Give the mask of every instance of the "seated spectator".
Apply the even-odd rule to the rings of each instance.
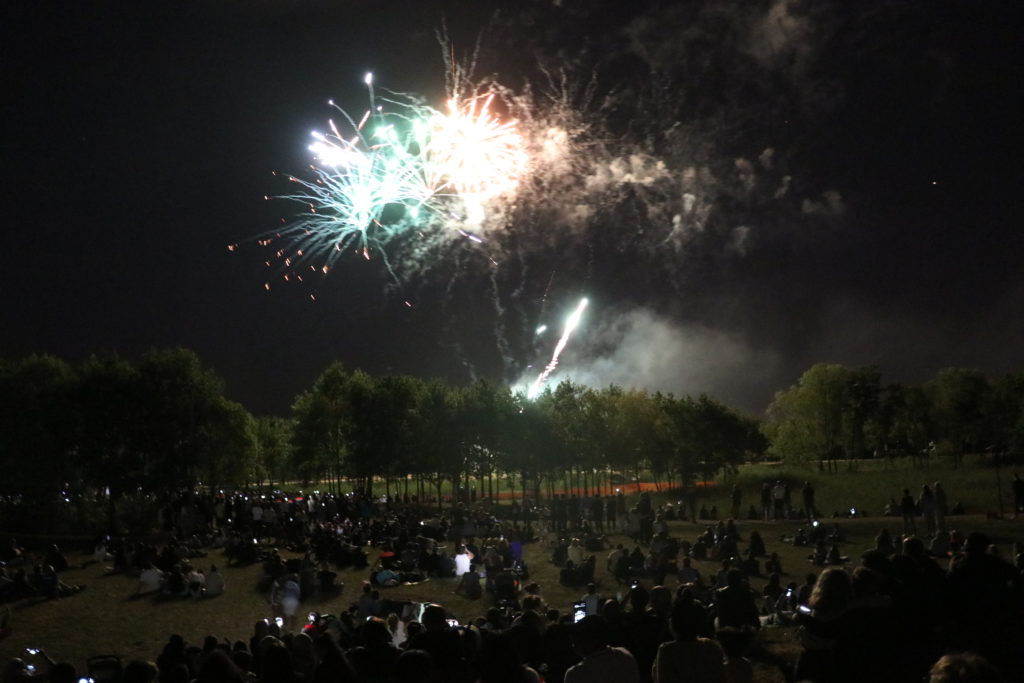
[[[481,648],[478,683],[540,683],[541,679],[536,670],[525,664],[522,659],[510,633],[498,633],[484,640]]]
[[[18,543],[16,539],[12,537],[0,550],[0,562],[9,566],[15,566],[24,562],[24,548]]]
[[[944,655],[933,665],[929,673],[928,683],[1001,683],[1002,679],[997,670],[989,662],[979,655],[969,652]]]
[[[205,589],[206,577],[201,569],[191,568],[187,574],[186,579],[188,586],[188,594],[193,597],[198,597],[203,594]]]
[[[204,595],[212,597],[222,594],[225,589],[225,580],[223,575],[218,569],[216,565],[211,565],[210,570],[205,579],[205,586]]]
[[[401,651],[393,645],[392,635],[383,619],[373,617],[359,626],[359,645],[349,651],[348,656],[361,681],[389,681],[394,679]]]
[[[65,571],[69,566],[66,556],[62,553],[57,545],[53,543],[44,556],[44,563],[53,567],[54,571],[58,572]]]
[[[765,606],[770,608],[765,610],[765,612],[773,611],[779,600],[785,590],[781,584],[780,576],[776,573],[772,573],[769,577],[768,581],[762,591]]]
[[[717,619],[719,628],[730,627],[740,628],[747,626],[756,629],[760,628],[759,614],[751,591],[745,576],[740,569],[731,569],[727,574],[727,586],[716,591],[715,600],[717,611]]]
[[[740,568],[748,577],[760,575],[760,566],[758,561],[751,550],[748,550],[745,558],[740,564]]]
[[[702,579],[699,571],[691,566],[691,559],[688,557],[683,557],[682,564],[678,571],[678,580],[680,584],[702,584]]]
[[[773,552],[765,562],[765,572],[769,574],[776,573],[774,574],[784,575],[780,559],[777,553]]]
[[[763,539],[757,529],[750,532],[750,538],[749,553],[753,555],[755,558],[764,556],[767,554],[765,545]]]
[[[579,599],[586,604],[586,615],[598,614],[598,609],[603,599],[597,592],[596,586],[593,582],[587,583],[587,592]]]
[[[156,680],[158,673],[156,665],[151,662],[139,660],[131,660],[124,668],[120,683],[152,683]]]
[[[938,558],[947,558],[950,554],[950,541],[948,532],[941,530],[937,530],[929,544],[929,554]]]
[[[830,568],[823,571],[820,578],[816,581],[808,603],[812,611],[809,615],[801,615],[799,621],[803,627],[801,631],[801,642],[804,648],[797,662],[796,675],[799,680],[829,681],[834,679],[834,649],[843,629],[843,619],[853,598],[852,577],[842,568]]]
[[[573,538],[570,543],[567,549],[567,560],[572,562],[574,566],[579,566],[585,561],[585,549],[581,544],[579,538]]]
[[[716,636],[726,657],[724,683],[754,683],[752,662],[744,656],[751,643],[754,633],[751,629],[738,629],[730,627],[718,630]]]
[[[714,641],[700,636],[707,628],[706,616],[703,606],[691,598],[678,598],[672,609],[671,628],[675,637],[673,641],[660,644],[652,670],[653,683],[670,683],[678,681],[699,681],[711,683],[722,683],[724,679],[724,657],[720,646]]]
[[[480,575],[475,571],[468,571],[463,574],[455,591],[456,595],[463,595],[470,599],[478,599],[482,596],[483,590]]]
[[[586,617],[572,628],[573,647],[577,654],[582,657],[582,661],[567,670],[564,679],[564,683],[639,683],[640,678],[636,660],[625,648],[609,646],[610,636],[608,624],[602,616],[595,615]]]
[[[199,668],[198,674],[192,683],[247,683],[248,678],[245,672],[239,669],[228,653],[218,647],[205,656]]]

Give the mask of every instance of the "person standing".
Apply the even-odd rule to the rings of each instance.
[[[916,526],[914,517],[916,516],[916,504],[908,489],[904,489],[902,498],[900,502],[900,511],[902,516],[904,529],[904,534],[908,534],[912,535],[916,533]]]
[[[922,487],[917,506],[920,513],[923,516],[929,538],[935,534],[935,525],[936,521],[935,514],[936,505],[934,496],[929,486],[925,483]]]
[[[805,481],[801,491],[802,495],[803,505],[808,524],[810,524],[816,516],[815,501],[815,490],[809,481]]]
[[[933,492],[935,500],[935,506],[934,510],[935,520],[935,527],[939,533],[944,533],[947,531],[945,521],[945,517],[948,512],[948,503],[946,493],[940,482],[936,481],[934,484],[934,488]]]
[[[1024,480],[1021,479],[1018,473],[1014,472],[1013,479],[1012,488],[1014,496],[1014,518],[1016,518],[1019,513],[1024,512]]]
[[[785,488],[781,480],[778,479],[771,492],[774,508],[774,517],[776,520],[784,518],[784,510]]]
[[[740,514],[742,507],[742,493],[738,485],[734,483],[731,493],[731,518],[735,520],[740,518]]]

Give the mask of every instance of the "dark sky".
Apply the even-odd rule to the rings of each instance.
[[[1024,241],[1021,236],[1022,11],[1019,2],[811,2],[779,0],[692,2],[406,2],[230,0],[156,2],[7,3],[2,12],[5,81],[3,105],[5,267],[2,272],[1,355],[49,352],[74,361],[105,349],[133,358],[152,346],[185,345],[225,378],[229,395],[257,413],[282,413],[333,359],[375,373],[400,372],[464,382],[479,375],[513,383],[549,358],[555,339],[532,339],[526,331],[545,321],[555,328],[581,295],[591,296],[589,314],[561,366],[589,385],[630,384],[684,394],[704,391],[755,411],[815,361],[880,366],[888,380],[920,382],[945,365],[971,366],[994,374],[1024,369]],[[308,134],[330,118],[329,97],[358,114],[365,105],[362,75],[372,69],[376,83],[441,102],[445,70],[435,33],[445,20],[459,58],[483,35],[479,70],[518,91],[560,68],[578,88],[593,82],[593,97],[571,97],[588,132],[564,192],[550,184],[517,202],[509,226],[482,248],[463,240],[416,254],[430,263],[409,267],[409,244],[394,244],[398,281],[385,272],[382,259],[341,258],[327,278],[264,290],[269,273],[255,240],[293,210],[262,198],[288,190],[271,172],[300,173],[308,163]]]

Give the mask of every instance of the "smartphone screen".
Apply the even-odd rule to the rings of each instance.
[[[274,620],[279,628],[284,626],[283,625],[284,621],[282,617],[278,617]]]
[[[584,619],[587,615],[586,604],[584,601],[581,601],[573,603],[573,623],[578,623]]]
[[[450,627],[454,627],[459,625],[459,623],[457,619],[447,619],[448,626]]]

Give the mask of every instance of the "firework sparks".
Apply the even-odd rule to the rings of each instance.
[[[325,266],[350,248],[369,259],[372,246],[381,248],[393,234],[406,228],[450,225],[453,221],[439,216],[450,216],[456,224],[480,226],[486,218],[487,201],[513,191],[526,167],[527,158],[515,121],[502,121],[491,110],[494,92],[461,100],[454,97],[448,100],[446,114],[402,96],[384,100],[399,111],[391,114],[376,104],[372,72],[363,77],[370,96],[370,108],[358,122],[332,103],[350,125],[353,133],[345,137],[332,120],[327,133],[313,131],[309,149],[315,160],[312,179],[288,177],[302,189],[279,198],[300,203],[309,208],[276,236],[291,240],[291,248],[279,250],[278,257],[289,267],[300,258],[321,260]],[[476,243],[483,242],[481,237],[458,228],[458,232]],[[459,205],[449,203],[456,197]]]
[[[582,315],[588,304],[588,299],[584,297],[580,300],[572,314],[567,318],[563,332],[553,352],[552,359],[530,387],[527,393],[527,398],[532,399],[538,395],[547,379],[558,365],[559,357],[567,344],[571,335],[582,319]]]
[[[436,112],[430,119],[426,156],[429,172],[439,183],[461,195],[484,199],[507,193],[515,189],[526,166],[527,158],[515,120],[503,122],[489,110],[495,95],[490,93],[460,101],[453,97],[447,101],[447,113]]]

